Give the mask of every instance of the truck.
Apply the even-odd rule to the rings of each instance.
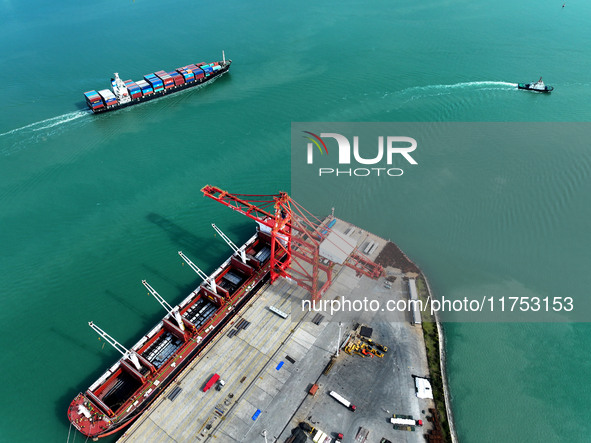
[[[352,404],[347,400],[343,397],[334,391],[330,391],[329,395],[339,402],[340,403],[349,409],[354,412],[356,410],[356,406]]]
[[[315,443],[331,443],[332,439],[329,435],[324,432],[320,430],[315,430],[315,432],[312,436],[312,441]]]
[[[411,426],[423,426],[423,421],[419,419],[420,420],[415,420],[412,416],[399,414],[394,414],[392,418],[390,418],[390,422],[394,425]]]
[[[211,387],[213,387],[220,378],[220,376],[216,373],[208,380],[203,389],[203,392],[207,392]]]

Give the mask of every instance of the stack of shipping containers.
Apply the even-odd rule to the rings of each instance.
[[[223,68],[216,62],[208,64],[204,63],[191,64],[169,72],[159,71],[145,75],[142,80],[135,82],[131,80],[123,81],[126,87],[132,100],[155,93],[164,92],[168,89],[195,82],[201,83],[206,78]],[[98,92],[94,90],[86,92],[84,94],[88,105],[93,111],[118,104],[118,100],[111,90],[105,89]]]
[[[144,79],[152,86],[155,93],[159,92],[164,90],[164,86],[162,80],[154,74],[146,74],[148,75],[144,75]]]
[[[104,104],[100,95],[94,90],[83,93],[85,94],[87,105],[93,110],[93,111],[104,107]]]
[[[177,86],[181,85],[185,83],[185,80],[183,76],[177,72],[176,71],[172,71],[167,74],[173,79],[175,86]]]
[[[123,82],[125,83],[125,85],[129,92],[131,98],[134,99],[138,98],[142,96],[142,91],[140,86],[131,80],[127,80]]]
[[[146,96],[147,95],[151,94],[154,92],[152,87],[148,82],[144,80],[139,81],[135,83],[140,87],[142,95]]]
[[[155,75],[162,80],[165,89],[168,89],[174,87],[174,81],[170,75],[163,71],[157,71],[159,72],[155,72]]]
[[[112,91],[108,89],[105,89],[98,92],[98,94],[102,97],[104,102],[105,102],[106,107],[111,106],[118,104],[117,98],[115,96]]]

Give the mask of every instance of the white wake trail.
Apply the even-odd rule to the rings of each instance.
[[[77,121],[73,124],[77,126],[91,122],[92,111],[76,111],[70,113],[47,119],[5,132],[0,134],[0,155],[10,155],[22,150],[34,144],[46,141],[50,137],[69,129],[72,129],[72,122]]]
[[[517,83],[513,83],[500,81],[477,81],[473,82],[464,82],[452,84],[444,84],[432,85],[420,86],[408,88],[401,92],[407,91],[447,89],[459,89],[475,87],[476,88],[480,87],[501,86],[515,88],[517,87]]]
[[[38,131],[55,127],[69,122],[91,114],[91,111],[78,111],[74,112],[55,117],[50,118],[39,122],[32,123],[28,125],[8,131],[4,133],[0,134],[0,137],[15,134],[22,132],[29,132]]]

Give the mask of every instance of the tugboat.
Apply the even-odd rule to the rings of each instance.
[[[530,90],[532,91],[549,93],[549,92],[553,91],[554,87],[545,85],[543,81],[541,76],[540,78],[537,82],[525,84],[521,83],[518,84],[518,89]]]

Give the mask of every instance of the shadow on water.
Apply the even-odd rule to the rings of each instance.
[[[166,218],[155,213],[150,213],[146,216],[147,220],[159,227],[167,233],[171,241],[179,246],[195,252],[205,249],[211,244],[211,240],[216,238],[216,232],[211,227],[211,236],[201,237],[197,236]],[[238,245],[242,243],[255,233],[255,223],[245,219],[245,223],[229,225],[223,225],[223,223],[215,222],[218,227],[222,229],[225,234],[229,236],[234,243]],[[218,240],[223,244],[223,240]]]
[[[211,227],[211,234],[203,237],[197,236],[173,222],[155,213],[150,213],[146,217],[149,221],[162,229],[176,246],[177,250],[182,251],[193,261],[206,272],[209,268],[214,269],[222,263],[232,252],[221,239],[215,240],[216,232]],[[232,237],[237,240],[242,237],[232,233]]]
[[[145,264],[142,264],[142,267],[147,270],[147,274],[151,274],[149,278],[145,279],[149,282],[152,277],[156,277],[161,280],[165,282],[172,287],[182,292],[185,288],[185,286],[180,284],[176,281],[167,276],[155,268]],[[179,260],[183,260],[177,256]]]
[[[109,290],[105,290],[105,294],[115,300],[121,305],[125,307],[135,314],[140,318],[146,322],[152,319],[143,311],[133,304],[127,301],[125,297],[118,295],[113,292]]]
[[[180,248],[184,248],[193,252],[198,251],[203,242],[204,239],[196,236],[190,232],[171,221],[155,213],[150,213],[146,216],[147,220],[159,227],[168,234],[170,240]]]

